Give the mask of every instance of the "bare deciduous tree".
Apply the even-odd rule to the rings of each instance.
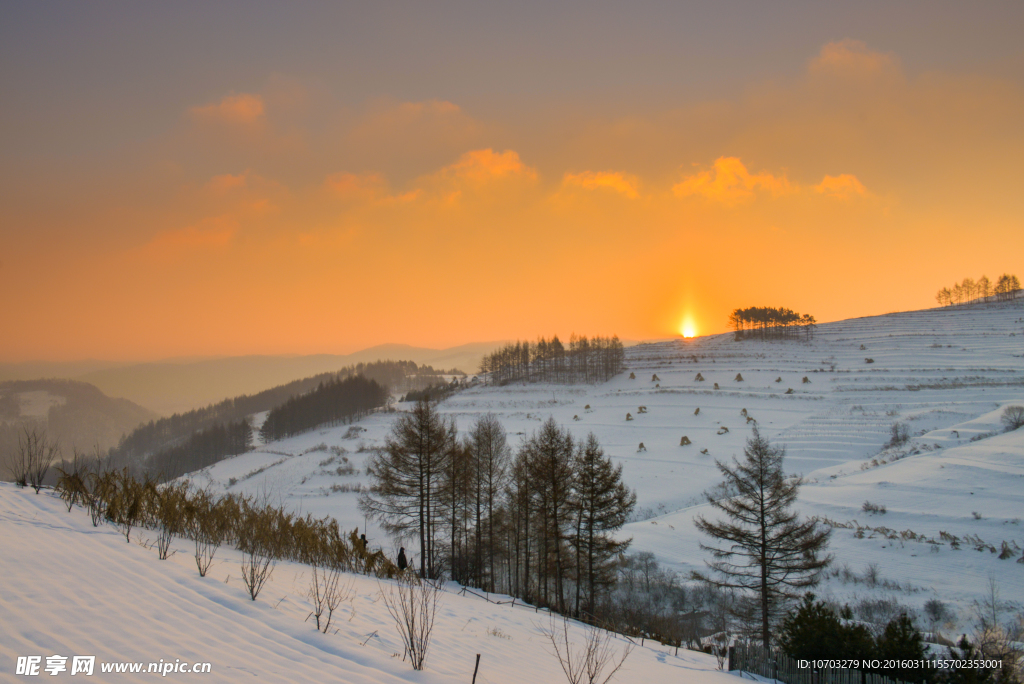
[[[223,539],[223,527],[211,496],[205,491],[201,490],[196,492],[189,502],[187,524],[188,532],[195,544],[195,559],[200,576],[204,577],[212,562],[213,558]]]
[[[612,633],[592,625],[581,625],[583,636],[572,637],[570,629],[570,620],[566,617],[557,618],[552,614],[549,626],[540,630],[542,634],[549,641],[569,684],[607,684],[621,668],[632,650],[633,645],[627,642],[618,658],[612,646]]]
[[[77,449],[73,447],[73,458],[70,462],[64,461],[57,468],[59,476],[56,488],[70,513],[73,506],[80,501],[85,502],[87,489],[86,482],[88,471],[85,459]]]
[[[354,594],[354,580],[342,581],[341,566],[330,549],[321,544],[310,553],[309,562],[312,572],[308,596],[314,608],[308,617],[315,617],[318,630],[326,634],[329,630],[333,614],[342,603],[351,599]]]
[[[1001,421],[1005,426],[1006,431],[1012,431],[1024,426],[1024,406],[1009,406],[1004,411],[1001,417]]]
[[[1014,603],[1002,600],[998,586],[994,577],[990,576],[986,592],[981,600],[975,602],[975,632],[974,639],[982,658],[994,660],[999,663],[995,681],[1007,684],[1019,684],[1024,676],[1024,649],[1021,645],[1024,634],[1024,613],[1013,614]]]
[[[44,479],[51,465],[60,453],[59,443],[48,439],[45,429],[36,426],[30,427],[26,425],[19,436],[17,449],[10,454],[7,464],[14,482],[21,487],[32,486],[36,493],[40,491]]]
[[[437,607],[440,597],[440,585],[428,580],[421,580],[411,572],[404,572],[389,586],[381,585],[380,592],[386,607],[395,622],[401,640],[414,670],[422,670],[426,659]]]
[[[244,523],[239,531],[238,547],[242,554],[240,566],[243,581],[249,593],[251,600],[255,601],[263,586],[270,578],[276,565],[279,534],[277,523],[279,519],[278,512],[269,505],[270,493],[265,491],[256,496],[255,502],[243,501]]]

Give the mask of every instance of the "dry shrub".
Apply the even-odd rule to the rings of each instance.
[[[582,626],[584,633],[582,637],[572,638],[569,627],[570,620],[563,616],[559,618],[552,615],[549,626],[540,630],[542,635],[548,640],[567,680],[571,684],[605,684],[610,681],[622,666],[632,650],[633,645],[627,643],[617,659],[612,644],[611,633],[592,625]]]
[[[413,572],[406,572],[399,575],[396,581],[388,586],[381,586],[380,593],[387,609],[394,621],[404,648],[414,670],[422,670],[425,662],[441,591],[440,585],[426,580],[420,580]]]

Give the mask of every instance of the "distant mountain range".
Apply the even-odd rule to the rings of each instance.
[[[71,380],[48,379],[44,380],[21,380],[0,382],[0,462],[17,448],[19,436],[24,427],[43,426],[50,438],[57,440],[61,446],[63,457],[70,459],[74,448],[81,452],[92,454],[96,446],[103,452],[116,445],[123,435],[131,432],[140,424],[158,418],[157,414],[126,399],[109,397],[91,384]],[[4,476],[4,463],[0,463],[0,477]]]
[[[422,348],[401,344],[380,345],[347,355],[267,356],[248,356],[207,359],[179,359],[137,364],[122,364],[98,361],[64,362],[55,363],[39,362],[0,365],[0,380],[24,380],[44,377],[73,379],[92,384],[108,397],[122,397],[162,415],[171,415],[218,402],[228,397],[254,393],[301,378],[338,370],[352,364],[382,360],[407,360],[438,369],[458,369],[470,375],[477,373],[482,357],[501,345],[503,341],[468,344],[441,350]]]

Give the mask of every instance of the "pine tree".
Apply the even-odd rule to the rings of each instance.
[[[821,659],[832,660],[855,659],[869,659],[875,657],[874,639],[868,629],[862,624],[845,624],[828,604],[815,600],[814,594],[807,593],[798,607],[788,613],[782,624],[779,637],[780,645],[789,657],[796,659]]]
[[[614,466],[601,448],[595,435],[591,432],[577,452],[573,468],[575,484],[576,524],[574,543],[577,559],[575,611],[580,612],[581,591],[585,586],[587,606],[591,611],[596,602],[598,589],[614,583],[613,559],[626,550],[631,540],[617,541],[607,534],[622,527],[636,504],[636,495],[622,483],[622,465]]]
[[[760,617],[760,630],[763,646],[769,647],[771,622],[783,609],[786,601],[796,598],[798,590],[816,585],[819,573],[832,559],[821,555],[827,546],[830,530],[819,525],[815,520],[803,521],[790,509],[796,499],[800,481],[786,477],[783,470],[784,448],[771,446],[755,427],[744,451],[745,461],[734,460],[732,465],[715,461],[725,479],[717,493],[707,493],[709,505],[725,514],[725,521],[709,521],[702,515],[694,519],[697,529],[725,545],[718,547],[701,544],[701,549],[711,553],[711,560],[706,562],[713,574],[694,573],[694,578],[720,587],[740,590],[755,605]]]
[[[876,657],[882,660],[908,661],[925,659],[926,655],[923,636],[916,627],[912,619],[903,613],[889,622],[877,642],[877,653]],[[899,668],[891,675],[895,678],[907,682],[922,682],[926,680],[930,670],[923,668],[915,668]]]

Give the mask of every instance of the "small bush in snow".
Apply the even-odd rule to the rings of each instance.
[[[867,513],[874,514],[884,514],[887,512],[885,504],[881,505],[874,504],[869,501],[865,501],[862,506],[862,510]]]
[[[905,423],[897,421],[892,424],[890,428],[890,439],[886,446],[891,447],[897,447],[906,444],[910,438],[910,433],[908,425]]]

